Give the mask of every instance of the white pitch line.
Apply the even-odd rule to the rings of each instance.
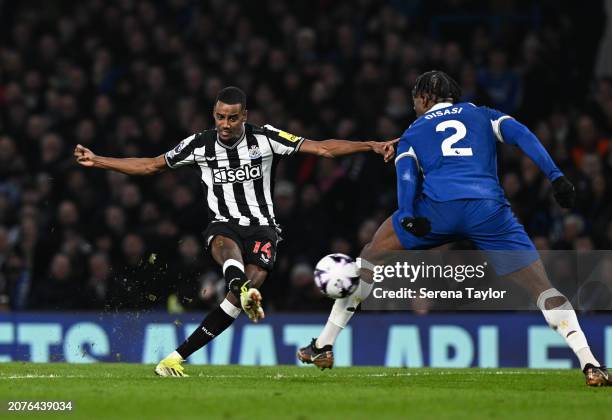
[[[384,378],[420,376],[428,376],[459,375],[464,376],[471,375],[475,376],[482,375],[539,375],[543,373],[561,375],[563,372],[535,370],[533,371],[487,371],[483,372],[447,371],[417,372],[377,373],[379,374],[350,374],[344,375],[331,373],[327,374],[323,373],[321,377],[344,378],[375,378],[379,377]],[[281,380],[282,379],[313,378],[318,379],[318,377],[304,374],[300,375],[299,374],[287,375],[283,374],[269,375],[242,375],[238,374],[234,375],[218,375],[201,373],[194,377],[213,379],[247,379],[260,378]]]
[[[435,370],[427,372],[405,372],[383,373],[361,374],[346,374],[324,373],[320,376],[316,376],[304,374],[282,374],[268,375],[218,374],[220,375],[200,373],[191,377],[211,379],[272,379],[276,380],[291,379],[302,379],[309,378],[318,379],[319,377],[328,378],[382,378],[405,377],[428,376],[458,375],[465,376],[492,375],[539,375],[543,373],[560,375],[565,373],[552,370],[540,370],[506,371],[497,370],[485,371],[438,371]],[[50,374],[46,375],[32,374],[27,374],[23,375],[14,375],[4,376],[0,375],[0,380],[19,379],[53,379],[76,378],[84,378],[97,379],[102,377],[100,376],[70,375]],[[106,373],[103,377],[111,379],[116,377]]]

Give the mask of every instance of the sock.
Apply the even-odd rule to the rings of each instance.
[[[587,347],[581,349],[576,352],[576,356],[578,357],[581,367],[583,371],[586,365],[587,364],[591,364],[596,367],[597,367],[601,366],[595,358],[590,349],[591,348],[587,346]]]
[[[240,261],[233,259],[229,259],[224,262],[223,267],[223,271],[224,277],[228,285],[230,291],[240,300],[240,289],[248,280],[244,271],[244,265]]]
[[[354,314],[359,304],[368,297],[373,287],[373,283],[369,283],[360,279],[360,283],[356,291],[351,295],[341,299],[337,299],[334,304],[327,322],[323,330],[317,339],[315,344],[319,348],[328,345],[333,345],[341,331],[348,323]],[[357,262],[359,267],[363,269],[373,270],[373,265],[363,259],[358,258]]]
[[[337,325],[332,321],[330,316],[326,324],[316,341],[315,344],[317,348],[321,348],[327,345],[333,345],[337,337],[343,328]]]
[[[590,363],[595,366],[600,366],[599,362],[596,360],[591,351],[586,338],[580,327],[576,314],[571,304],[558,290],[551,288],[541,293],[537,301],[537,305],[543,313],[544,317],[551,328],[555,329],[564,339],[568,345],[576,355],[580,363],[581,369],[584,369],[585,365]],[[546,300],[554,297],[562,297],[567,300],[560,306],[550,309],[545,309],[545,304]]]
[[[179,359],[184,360],[182,356],[175,350],[166,357],[166,358]]]
[[[241,310],[233,305],[226,299],[219,306],[209,313],[204,319],[200,325],[176,350],[177,354],[184,360],[192,354],[207,344],[231,325],[241,312]]]

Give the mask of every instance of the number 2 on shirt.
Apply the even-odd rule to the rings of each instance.
[[[472,148],[468,147],[462,148],[461,147],[453,148],[452,146],[464,138],[467,134],[467,130],[464,124],[457,120],[449,120],[439,123],[436,127],[436,132],[443,132],[449,129],[455,130],[455,133],[445,139],[441,144],[442,156],[473,156]]]

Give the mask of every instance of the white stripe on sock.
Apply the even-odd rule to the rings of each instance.
[[[226,299],[224,299],[220,306],[223,311],[230,316],[235,319],[238,317],[241,312],[241,309],[235,306]]]
[[[243,263],[237,260],[233,259],[229,259],[225,261],[223,265],[223,273],[225,274],[226,269],[230,266],[234,266],[238,268],[242,271],[244,272],[244,267]]]

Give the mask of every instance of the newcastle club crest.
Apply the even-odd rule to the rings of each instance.
[[[256,145],[252,145],[249,149],[249,156],[251,160],[257,159],[261,157],[262,156],[259,147]]]

